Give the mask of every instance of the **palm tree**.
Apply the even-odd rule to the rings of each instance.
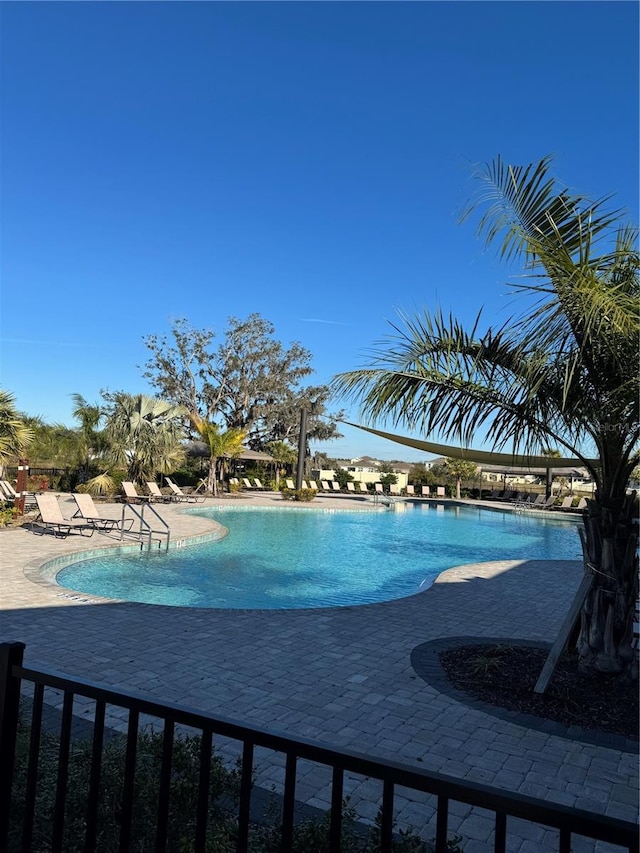
[[[223,458],[236,456],[243,451],[243,444],[246,434],[243,430],[232,428],[222,432],[218,425],[203,418],[194,412],[189,415],[192,426],[199,434],[209,450],[209,468],[207,480],[207,491],[217,496],[218,466]]]
[[[523,259],[525,275],[517,290],[535,299],[527,312],[499,327],[482,330],[480,313],[469,332],[452,317],[447,320],[439,313],[401,319],[388,341],[379,346],[368,368],[340,374],[333,382],[337,391],[362,402],[362,416],[373,422],[389,417],[415,431],[436,432],[469,446],[480,427],[496,447],[531,453],[546,445],[558,446],[580,460],[593,477],[597,490],[585,513],[586,559],[593,573],[593,584],[584,605],[578,646],[581,668],[613,672],[637,678],[637,660],[633,645],[633,620],[638,591],[637,528],[634,516],[634,494],[626,494],[630,476],[638,462],[639,421],[637,375],[640,336],[637,228],[624,223],[620,211],[606,212],[607,199],[592,201],[561,188],[549,174],[549,157],[529,166],[508,166],[499,157],[479,172],[481,190],[463,213],[463,219],[481,208],[478,231],[490,245],[499,237],[501,257]]]
[[[81,394],[75,393],[71,395],[74,406],[72,414],[74,418],[80,422],[78,433],[79,440],[78,451],[80,462],[80,482],[84,482],[88,477],[91,461],[97,454],[105,449],[105,443],[104,438],[98,430],[101,422],[106,415],[106,409],[99,404],[89,404]]]
[[[273,458],[275,462],[276,489],[279,485],[281,475],[289,470],[293,470],[293,466],[295,466],[297,461],[297,450],[285,442],[280,440],[270,442],[266,445],[265,449]]]
[[[0,389],[0,473],[4,472],[4,467],[8,462],[16,459],[24,454],[33,439],[33,430],[25,423],[25,419],[16,411],[14,395],[4,389]]]
[[[131,395],[117,392],[114,396],[114,408],[108,418],[105,430],[109,443],[109,455],[114,463],[126,467],[128,478],[135,482],[142,483],[159,472],[168,473],[180,465],[184,458],[184,448],[181,442],[184,434],[183,421],[187,412],[184,408],[144,395]]]
[[[477,466],[472,462],[462,459],[446,458],[444,463],[447,473],[455,480],[456,492],[456,499],[460,500],[461,496],[461,489],[462,481],[471,479],[477,472]]]

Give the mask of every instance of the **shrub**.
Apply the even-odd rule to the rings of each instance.
[[[316,496],[316,491],[312,489],[304,489],[294,490],[290,489],[285,486],[281,486],[280,490],[283,500],[289,500],[303,502],[311,502]]]
[[[0,527],[5,527],[12,526],[18,515],[18,509],[13,506],[5,504],[0,510]]]
[[[35,475],[31,476],[28,476],[27,481],[26,490],[32,492],[41,492],[49,490],[50,486],[50,478],[46,475]]]
[[[179,735],[173,742],[171,787],[166,850],[176,853],[193,849],[198,798],[201,736]],[[144,853],[155,849],[155,830],[158,813],[158,792],[163,753],[164,734],[139,732],[137,743],[135,794],[129,849]],[[221,758],[213,752],[211,760],[207,853],[234,853],[238,840],[239,770],[225,768]],[[98,808],[98,849],[104,853],[118,850],[127,736],[117,735],[106,739],[103,750],[100,794]],[[65,853],[81,853],[84,848],[85,819],[91,766],[92,744],[90,740],[73,739],[70,747],[62,847]],[[49,733],[41,735],[35,817],[32,823],[33,837],[32,850],[42,853],[51,848],[58,773],[59,736]],[[8,852],[21,850],[21,836],[26,804],[26,770],[29,758],[29,730],[21,724],[17,743]],[[380,815],[373,827],[357,825],[355,812],[344,802],[343,811],[341,853],[373,853],[380,849]],[[322,817],[302,822],[294,827],[292,853],[323,853],[329,849],[330,811]],[[277,853],[281,848],[280,811],[274,801],[262,824],[252,823],[249,828],[248,849],[251,853]],[[392,845],[392,853],[429,853],[433,846],[408,830],[395,834]],[[448,851],[459,851],[456,838],[448,843]]]

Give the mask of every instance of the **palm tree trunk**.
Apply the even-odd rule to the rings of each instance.
[[[586,569],[594,572],[595,580],[581,613],[581,627],[578,643],[579,665],[583,671],[594,670],[619,674],[622,678],[638,679],[638,651],[634,647],[633,627],[638,590],[638,526],[634,512],[635,492],[620,501],[590,501],[585,513],[586,551],[585,555]]]
[[[207,484],[207,491],[211,493],[215,496],[217,496],[217,479],[216,475],[217,463],[217,457],[212,455],[209,460],[209,466]]]

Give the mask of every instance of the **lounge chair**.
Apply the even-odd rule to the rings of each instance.
[[[14,501],[20,497],[13,487],[8,481],[0,480],[0,500]],[[35,493],[31,492],[27,492],[24,496],[25,502],[25,509],[36,507]]]
[[[374,488],[375,492],[379,494],[383,494],[384,492],[383,485],[378,482],[374,484]]]
[[[332,491],[336,492],[340,492],[342,490],[338,481],[333,480],[329,482],[331,483],[330,484]]]
[[[347,491],[351,493],[355,493],[355,486],[353,482],[349,480],[346,484]]]
[[[152,501],[158,501],[167,503],[171,500],[171,496],[163,494],[158,487],[157,483],[153,482],[147,482],[146,484],[149,492],[149,496]]]
[[[18,496],[13,487],[9,482],[4,480],[0,480],[0,497],[7,500],[13,500]]]
[[[310,490],[310,487],[306,480],[303,479],[301,482],[301,488],[305,490]]]
[[[579,501],[575,509],[579,511],[581,511],[587,508],[587,502],[586,498],[582,497]]]
[[[368,494],[369,492],[368,486],[366,482],[362,481],[359,481],[358,486],[359,484],[359,490],[361,493]]]
[[[421,488],[421,493],[422,497],[430,497],[430,486],[426,485],[422,485]]]
[[[538,497],[534,503],[530,505],[533,508],[540,510],[550,509],[554,504],[556,499],[553,494],[546,498],[545,499],[544,495],[538,495]]]
[[[321,481],[321,488],[323,492],[329,492],[331,491],[331,487],[329,485],[328,481]]]
[[[542,494],[538,494],[534,500],[530,503],[530,507],[532,507],[539,508],[545,501],[545,496]]]
[[[406,487],[406,492],[407,496],[414,496],[415,494],[415,489],[413,485],[409,483]]]
[[[74,493],[73,497],[77,506],[77,510],[72,518],[79,517],[97,530],[106,531],[123,528],[120,519],[103,518],[100,514],[94,503],[92,496],[87,493]],[[134,519],[126,519],[125,522],[129,522],[128,530],[133,525]]]
[[[171,500],[178,502],[189,502],[193,503],[198,502],[204,502],[206,495],[198,495],[194,493],[190,493],[188,494],[184,493],[180,487],[168,477],[165,477],[166,481],[171,491]]]
[[[561,511],[571,510],[573,501],[573,496],[566,496],[558,507],[552,507],[556,510]]]
[[[445,487],[441,486],[437,486],[439,487],[436,487],[436,491],[437,497],[441,498],[445,498],[446,496],[446,491]]]
[[[286,478],[285,483],[286,488],[290,490],[295,491],[296,487],[294,481],[291,479],[287,479]]]
[[[123,481],[121,485],[126,501],[124,502],[139,503],[149,503],[152,498],[148,495],[142,495],[138,493],[133,482],[127,481]]]
[[[259,490],[264,490],[265,488],[264,486],[258,478],[254,478],[253,481],[255,485],[255,488]]]
[[[315,491],[319,491],[317,483],[315,480],[309,480],[309,486],[311,490]]]
[[[250,490],[254,490],[254,487],[248,478],[242,478],[242,484],[244,488]]]
[[[65,538],[73,530],[78,530],[82,536],[88,530],[88,536],[92,536],[95,528],[92,524],[80,520],[64,519],[56,495],[48,493],[34,495],[39,512],[39,516],[35,523],[43,529],[39,532],[36,528],[31,527],[35,535],[44,535],[45,530],[51,530],[55,538]]]
[[[391,495],[396,496],[401,496],[401,490],[399,485],[397,484],[390,484],[389,489]]]

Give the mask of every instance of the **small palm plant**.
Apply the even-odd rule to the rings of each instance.
[[[246,433],[241,429],[229,429],[223,432],[217,424],[204,418],[193,412],[189,416],[192,425],[199,434],[209,450],[209,468],[207,480],[207,491],[217,496],[218,468],[224,458],[232,458],[240,454],[243,449],[243,443]]]

